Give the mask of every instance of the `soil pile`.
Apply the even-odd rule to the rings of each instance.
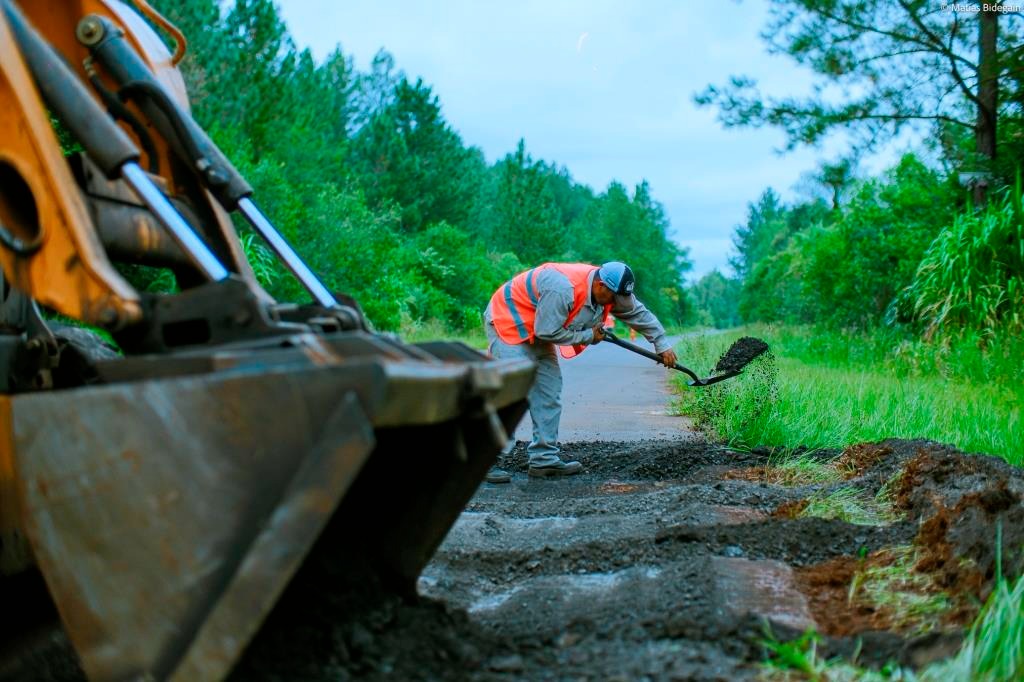
[[[720,373],[736,371],[740,371],[756,358],[769,350],[769,345],[762,340],[752,337],[742,337],[731,345],[729,349],[720,357],[714,369],[714,373]]]
[[[229,678],[236,681],[351,680],[423,680],[458,679],[462,670],[479,668],[497,646],[490,636],[469,622],[466,612],[434,599],[406,596],[381,584],[372,571],[352,567],[343,547],[318,544]]]
[[[983,567],[995,545],[995,524],[1016,522],[1022,472],[992,458],[970,456],[931,442],[891,440],[812,455],[835,474],[820,483],[786,483],[785,475],[742,476],[733,472],[771,471],[781,453],[764,450],[740,454],[712,445],[667,442],[567,444],[562,456],[584,462],[585,473],[571,479],[540,483],[523,477],[526,461],[521,446],[501,462],[517,475],[511,486],[483,486],[421,580],[421,591],[464,608],[483,633],[491,633],[516,663],[516,674],[504,674],[487,667],[464,673],[466,679],[609,679],[744,679],[758,674],[765,619],[777,638],[797,637],[810,626],[824,635],[818,651],[823,656],[857,656],[859,664],[877,668],[891,661],[916,668],[954,653],[973,614],[962,609],[978,602],[966,592],[971,584],[943,581],[942,573],[922,564],[922,583],[949,593],[950,613],[940,615],[938,628],[925,632],[908,627],[898,616],[849,597],[852,583],[868,569],[886,569],[898,557],[924,557],[928,519],[942,518],[933,500],[946,500],[948,515],[964,514],[974,538],[991,538],[973,549],[945,534],[954,556],[962,552]],[[892,499],[898,514],[874,527],[841,520],[803,517],[807,499],[852,486],[864,491],[865,499]],[[974,476],[963,482],[954,471]]]
[[[999,565],[1004,575],[1015,576],[1024,573],[1024,494],[1024,471],[994,457],[977,456],[965,457],[951,448],[920,447],[905,467],[895,492],[895,505],[921,524],[917,544],[928,551],[918,567],[922,570],[942,572],[944,584],[959,590],[968,590],[980,598],[987,596]]]

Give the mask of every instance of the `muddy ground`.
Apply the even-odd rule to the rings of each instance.
[[[953,654],[991,584],[995,568],[996,525],[1002,525],[1003,570],[1019,573],[1024,542],[1024,473],[995,458],[964,455],[944,446],[921,441],[888,441],[813,455],[841,473],[838,481],[798,486],[773,474],[770,452],[740,453],[709,443],[651,442],[567,444],[564,454],[585,464],[583,475],[560,480],[529,480],[521,445],[501,463],[516,474],[511,485],[483,485],[420,579],[418,599],[403,599],[382,589],[370,577],[348,587],[332,568],[339,558],[319,553],[253,648],[236,679],[385,680],[739,680],[756,678],[765,657],[764,637],[793,638],[811,627],[823,634],[822,655],[858,656],[858,663],[875,668],[891,660],[914,668]],[[890,547],[913,547],[915,568],[952,596],[949,612],[925,633],[894,621],[891,615],[847,601],[850,581],[865,566],[886,564]],[[876,527],[798,515],[807,498],[852,485],[873,497],[883,486],[896,516]]]
[[[380,585],[370,573],[351,573],[352,559],[341,548],[319,543],[232,675],[235,680],[755,680],[767,655],[765,638],[792,639],[812,628],[821,634],[820,655],[845,657],[875,669],[889,661],[916,668],[953,654],[991,586],[996,569],[996,528],[1001,528],[1002,571],[1015,576],[1024,568],[1024,472],[990,456],[967,455],[928,441],[893,441],[852,446],[844,451],[805,453],[805,459],[833,473],[829,482],[806,484],[766,449],[747,454],[704,442],[658,441],[568,443],[563,456],[583,462],[584,474],[560,480],[528,479],[522,444],[500,463],[515,474],[511,485],[482,485],[418,582],[418,596],[401,595]],[[850,598],[852,582],[867,569],[890,566],[900,557],[912,557],[914,579],[947,596],[949,605],[927,628],[900,620],[896,614]],[[805,516],[811,501],[849,487],[886,501],[891,514],[873,526]],[[0,666],[0,679],[83,679],[65,639],[56,631],[50,644],[12,668]]]

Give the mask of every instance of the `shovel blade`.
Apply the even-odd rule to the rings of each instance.
[[[687,382],[690,387],[702,387],[709,386],[740,375],[743,371],[733,371],[702,379]]]

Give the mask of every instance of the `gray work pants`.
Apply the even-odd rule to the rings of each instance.
[[[498,336],[493,324],[486,321],[485,328],[489,343],[489,351],[493,357],[501,359],[529,358],[537,364],[537,371],[534,382],[527,396],[529,411],[533,425],[533,438],[527,449],[530,466],[540,467],[553,465],[559,462],[557,441],[561,411],[561,401],[562,379],[557,352],[553,344],[538,341],[513,345],[503,342]]]

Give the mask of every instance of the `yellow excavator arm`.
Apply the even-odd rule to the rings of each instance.
[[[84,673],[95,679],[220,679],[229,672],[305,557],[319,543],[343,547],[353,566],[412,591],[416,578],[483,477],[523,411],[534,368],[527,362],[496,361],[457,343],[408,344],[373,333],[354,300],[329,291],[259,209],[250,186],[191,116],[183,82],[175,65],[185,40],[140,0],[139,6],[178,39],[175,56],[136,11],[116,0],[0,0],[0,578],[0,585],[23,585],[26,573],[42,576],[41,602],[54,605]],[[311,295],[308,303],[274,301],[258,284],[244,256],[230,213],[248,223]],[[140,293],[121,275],[114,263],[168,268],[179,286],[174,294]],[[83,329],[57,324],[40,311],[51,311],[107,330],[120,348],[114,349]],[[67,131],[81,151],[64,156],[52,121]],[[0,671],[15,666],[0,640]]]

